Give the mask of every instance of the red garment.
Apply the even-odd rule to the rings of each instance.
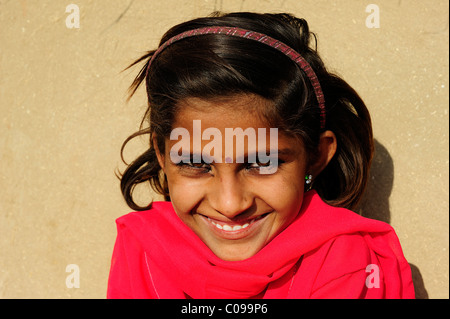
[[[392,227],[385,223],[365,218],[345,209],[332,207],[324,203],[315,191],[305,193],[301,211],[292,223],[254,256],[242,261],[225,261],[220,259],[178,218],[170,202],[154,202],[151,210],[140,212],[134,212],[117,219],[118,234],[112,259],[107,298],[270,298],[274,299],[297,298],[415,298],[410,268],[403,255],[399,241]]]

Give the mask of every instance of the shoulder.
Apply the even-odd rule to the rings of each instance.
[[[376,260],[371,249],[365,239],[363,234],[354,233],[350,234],[341,235],[327,242],[319,248],[315,257],[316,261],[317,271],[311,290],[311,297],[316,298],[362,298],[367,294],[366,279],[368,274],[367,270]],[[378,290],[377,293],[382,293],[382,290]]]
[[[316,260],[321,263],[320,271],[324,274],[329,274],[322,277],[325,280],[330,279],[358,271],[366,269],[367,265],[371,263],[372,257],[371,250],[365,238],[364,234],[360,233],[355,233],[351,234],[343,234],[331,239],[318,248],[314,253]]]
[[[327,239],[334,239],[341,235],[358,233],[365,234],[363,233],[378,234],[383,234],[393,232],[393,228],[389,224],[376,220],[364,217],[346,208],[336,207],[330,205],[324,202],[316,192],[309,191],[305,197],[304,204],[302,207],[303,213],[299,221],[308,225],[308,227],[313,226],[317,235]]]
[[[116,219],[116,224],[119,226],[130,226],[142,223],[147,224],[145,223],[151,222],[155,219],[157,219],[162,215],[163,215],[168,211],[173,210],[173,205],[169,202],[158,201],[152,203],[151,207],[147,210],[143,211],[136,211],[128,213]]]
[[[161,234],[169,229],[171,224],[174,224],[169,220],[173,219],[176,215],[173,209],[171,202],[153,202],[150,209],[143,211],[131,212],[116,219],[117,232],[118,237],[133,238],[144,245],[156,237],[161,236]]]
[[[295,281],[298,283],[298,295],[304,298],[360,298],[362,294],[366,291],[365,286],[366,272],[367,266],[373,262],[373,253],[365,239],[364,233],[352,233],[350,234],[342,234],[329,239],[315,249],[310,251],[304,255],[298,268]]]

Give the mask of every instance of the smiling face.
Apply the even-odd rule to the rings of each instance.
[[[233,148],[233,158],[225,158],[226,150],[223,148],[221,161],[216,158],[210,163],[190,163],[186,161],[176,163],[171,160],[170,151],[179,140],[166,139],[165,154],[158,153],[158,158],[167,178],[172,204],[179,218],[198,235],[201,240],[221,259],[233,261],[246,259],[254,255],[290,224],[297,215],[302,205],[305,176],[307,172],[307,158],[302,144],[299,140],[279,133],[275,151],[267,134],[266,151],[278,154],[277,168],[273,174],[261,174],[261,167],[265,167],[269,164],[247,160],[250,153],[258,150],[258,146],[245,140],[244,148],[237,147],[235,138]],[[262,103],[269,103],[258,97],[245,95],[235,99],[212,101],[190,98],[179,104],[179,110],[173,124],[173,128],[184,128],[190,133],[191,141],[185,147],[191,150],[190,154],[195,153],[193,139],[194,135],[193,120],[200,120],[202,133],[208,128],[215,128],[225,137],[227,128],[254,129],[255,133],[262,128],[269,132],[270,127],[260,118],[255,110]],[[201,140],[201,149],[212,141]],[[242,164],[240,158],[246,158]]]

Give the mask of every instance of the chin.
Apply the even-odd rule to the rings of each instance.
[[[263,248],[258,245],[246,245],[247,247],[237,244],[231,244],[227,245],[221,245],[217,247],[210,247],[211,251],[219,258],[225,261],[241,261],[249,258],[253,256],[259,252]],[[226,247],[230,245],[232,247]]]

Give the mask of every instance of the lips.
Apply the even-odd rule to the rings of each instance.
[[[226,239],[239,239],[244,238],[255,232],[261,225],[268,213],[256,217],[239,221],[223,221],[215,219],[209,217],[204,215],[200,215],[207,224],[212,231],[219,237]]]

